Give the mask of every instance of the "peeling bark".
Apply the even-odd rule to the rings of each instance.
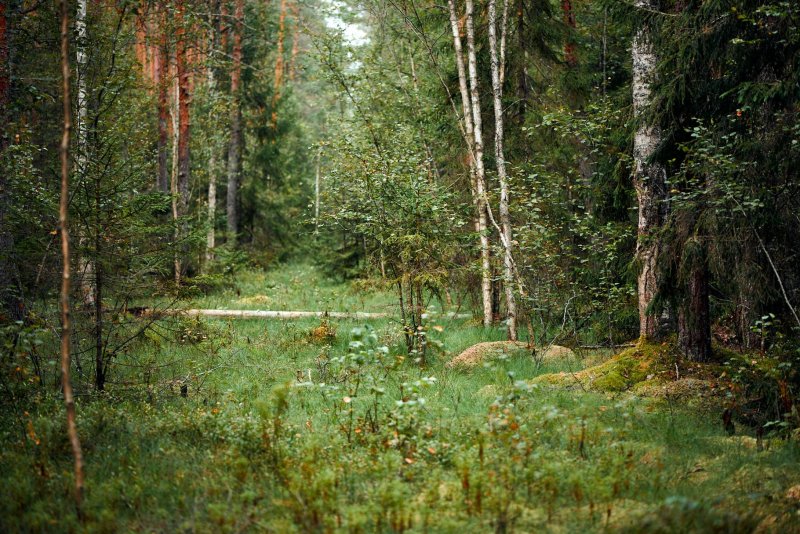
[[[646,117],[646,112],[652,101],[652,83],[656,70],[657,60],[648,25],[643,23],[635,33],[632,49],[633,80],[632,85],[634,115],[639,123],[634,139],[633,155],[634,159],[633,183],[637,194],[638,204],[638,231],[636,258],[640,268],[638,279],[638,302],[640,321],[640,337],[645,338],[656,338],[661,334],[658,318],[650,309],[659,285],[659,279],[657,262],[660,251],[657,233],[664,223],[666,216],[666,198],[665,169],[661,164],[651,160],[662,139],[661,128]],[[635,5],[639,9],[651,11],[657,8],[657,0],[636,0]]]
[[[502,100],[503,89],[501,71],[503,67],[498,56],[496,4],[496,0],[489,0],[488,8],[492,87],[495,122],[495,153],[500,191],[499,211],[504,257],[504,287],[506,299],[507,317],[507,332],[509,340],[514,341],[518,340],[517,327],[517,306],[513,286],[514,279],[512,250],[513,234],[509,206],[509,191],[504,149],[504,126]],[[501,27],[502,41],[505,41],[505,26]],[[504,12],[507,11],[507,0],[504,0]]]
[[[473,0],[466,0],[466,26],[468,57],[468,66],[474,139],[475,187],[477,199],[479,225],[481,229],[480,236],[481,262],[481,283],[483,300],[484,326],[489,327],[493,323],[492,308],[491,266],[490,247],[487,219],[487,208],[486,181],[483,157],[484,149],[482,133],[482,122],[474,32],[474,5]]]

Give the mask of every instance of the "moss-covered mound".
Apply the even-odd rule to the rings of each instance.
[[[677,397],[712,396],[718,392],[714,378],[719,374],[715,365],[683,363],[673,344],[640,342],[639,344],[624,351],[597,365],[573,373],[565,372],[542,375],[534,379],[533,383],[565,388],[612,392],[632,391],[638,395],[656,397]]]

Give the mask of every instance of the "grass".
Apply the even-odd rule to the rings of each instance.
[[[447,369],[445,361],[476,342],[503,339],[502,328],[486,331],[469,321],[437,321],[443,330],[429,333],[446,348],[422,367],[404,355],[404,342],[396,320],[373,321],[375,339],[363,334],[361,347],[349,352],[350,331],[361,324],[350,320],[335,321],[336,337],[327,345],[309,336],[319,320],[277,321],[251,320],[215,321],[178,320],[163,324],[117,362],[107,393],[98,394],[79,383],[78,415],[87,468],[86,523],[78,524],[70,501],[71,463],[60,401],[56,392],[38,390],[3,404],[0,420],[1,530],[9,531],[378,532],[607,532],[751,532],[760,523],[766,532],[795,532],[798,504],[785,495],[800,479],[796,445],[775,440],[760,453],[749,436],[726,436],[717,413],[618,392],[598,392],[530,385],[537,375],[581,370],[555,362],[541,367],[525,356],[493,360],[470,370]],[[392,303],[391,294],[323,280],[310,266],[286,266],[269,273],[241,273],[234,289],[194,300],[191,306],[240,308],[243,299],[266,294],[271,309],[298,309],[377,310]],[[180,384],[188,386],[188,397],[180,396]]]

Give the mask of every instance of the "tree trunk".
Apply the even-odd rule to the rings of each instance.
[[[281,95],[281,91],[283,82],[284,60],[285,21],[286,15],[286,0],[281,0],[280,7],[279,22],[278,29],[276,58],[274,76],[274,89],[272,101],[272,106],[271,125],[273,129],[277,128],[278,117],[277,108]]]
[[[162,6],[159,16],[159,36],[158,53],[156,61],[156,80],[158,95],[158,132],[157,159],[158,163],[157,190],[165,194],[170,191],[168,160],[168,123],[170,119],[168,105],[168,93],[170,85],[169,76],[169,55],[166,24],[167,20]]]
[[[320,201],[321,162],[322,150],[322,146],[319,146],[317,153],[315,173],[314,198],[314,215],[315,233],[318,233],[319,229]]]
[[[77,110],[76,115],[77,121],[76,160],[76,172],[79,184],[85,185],[87,180],[88,154],[89,149],[88,140],[88,96],[86,74],[88,58],[86,50],[88,36],[86,20],[87,14],[87,0],[78,0],[75,21],[76,43],[76,62]],[[95,263],[91,258],[87,257],[84,250],[79,256],[78,261],[79,282],[82,304],[88,308],[94,307],[95,281]],[[84,246],[91,238],[84,233],[79,231],[79,243]]]
[[[174,83],[173,94],[170,104],[171,108],[172,128],[172,163],[170,185],[172,216],[174,228],[174,242],[176,248],[174,254],[174,277],[176,284],[180,285],[181,279],[181,260],[178,248],[181,238],[178,223],[180,214],[178,202],[179,146],[180,142],[179,113],[179,88],[177,76],[173,76]]]
[[[694,237],[685,243],[683,253],[682,278],[686,293],[678,314],[678,336],[679,344],[684,354],[692,360],[701,362],[710,360],[711,354],[711,342],[707,253],[705,244],[700,238]]]
[[[665,220],[666,210],[665,168],[659,163],[650,160],[662,139],[661,128],[646,117],[646,112],[652,101],[652,83],[656,71],[657,57],[654,50],[649,25],[643,24],[636,32],[632,45],[633,75],[632,86],[634,115],[639,123],[634,139],[634,170],[633,181],[638,200],[638,232],[636,258],[640,268],[638,279],[638,302],[640,321],[640,338],[657,338],[661,333],[658,318],[650,309],[659,287],[659,279],[657,262],[660,250],[658,232]],[[636,0],[635,7],[652,11],[657,8],[657,0]]]
[[[187,214],[189,190],[189,185],[191,173],[190,146],[190,117],[189,113],[190,97],[189,84],[190,72],[187,55],[188,45],[185,24],[185,7],[184,0],[177,0],[176,5],[177,40],[176,61],[179,88],[178,111],[179,115],[178,124],[179,129],[178,146],[178,207],[179,217]]]
[[[527,68],[528,60],[528,52],[526,47],[525,34],[525,7],[524,0],[518,0],[517,5],[517,21],[516,28],[518,47],[523,56],[518,73],[517,84],[517,108],[516,119],[519,124],[524,124],[527,107],[527,103],[530,97],[530,93],[529,76]]]
[[[500,192],[499,214],[501,227],[501,239],[504,250],[504,286],[506,298],[507,316],[507,330],[508,340],[517,341],[517,309],[516,300],[513,288],[514,274],[513,270],[514,266],[512,254],[513,232],[510,215],[509,204],[509,191],[504,152],[504,122],[503,118],[501,70],[503,66],[499,60],[498,53],[496,9],[496,0],[489,0],[488,8],[489,26],[488,30],[490,49],[492,86],[495,122],[495,152]],[[502,41],[505,41],[505,26],[501,27]],[[504,12],[507,11],[507,0],[504,0]]]
[[[233,49],[233,62],[231,74],[231,93],[233,97],[233,106],[231,112],[231,134],[228,155],[228,174],[226,206],[227,210],[227,243],[232,247],[236,246],[238,231],[238,204],[237,206],[241,160],[241,141],[242,137],[241,122],[241,108],[240,95],[242,47],[242,28],[244,21],[244,0],[236,0],[234,16]]]
[[[492,295],[490,246],[487,219],[487,208],[486,183],[483,154],[482,122],[475,47],[473,14],[474,10],[473,0],[466,0],[466,23],[468,54],[468,65],[474,138],[475,186],[478,202],[478,216],[480,231],[481,265],[481,283],[483,300],[484,326],[489,327],[492,323]]]
[[[577,65],[576,49],[572,34],[576,27],[576,20],[572,4],[572,0],[561,0],[561,5],[563,17],[563,20],[569,32],[564,45],[564,56],[566,64],[571,67]]]
[[[62,259],[62,278],[60,298],[61,326],[61,377],[66,411],[67,431],[74,458],[75,482],[75,499],[78,516],[82,518],[82,504],[84,489],[83,459],[81,446],[77,430],[75,405],[70,377],[71,320],[70,313],[70,249],[68,219],[69,193],[69,156],[70,134],[72,126],[71,114],[69,52],[69,26],[67,0],[60,0],[61,31],[60,35],[63,112],[63,129],[60,147],[61,173],[61,189],[59,209],[59,224],[61,237]]]
[[[291,7],[291,11],[294,19],[294,24],[292,40],[292,47],[290,57],[289,72],[288,76],[290,82],[294,82],[296,75],[296,62],[299,51],[300,23],[300,12],[298,4],[294,2]]]
[[[209,174],[207,216],[207,233],[205,258],[206,263],[213,261],[216,238],[215,228],[216,216],[217,170],[218,172],[217,157],[218,153],[217,138],[215,132],[209,132],[210,148],[209,165]],[[215,12],[211,16],[209,47],[209,58],[213,61],[216,57],[218,50],[220,27],[220,18]],[[217,86],[213,62],[207,69],[207,80],[210,98],[214,103],[217,99]],[[214,104],[209,111],[209,123],[214,125],[216,116]],[[219,2],[212,2],[212,9],[219,8]]]

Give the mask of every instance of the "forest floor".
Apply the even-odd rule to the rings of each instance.
[[[301,532],[800,532],[800,451],[796,445],[771,438],[760,451],[750,429],[738,428],[735,436],[725,434],[718,404],[635,395],[629,391],[604,392],[562,387],[536,377],[571,375],[611,355],[603,352],[579,353],[573,358],[534,360],[524,351],[503,352],[472,367],[446,366],[447,361],[478,342],[503,340],[503,328],[486,330],[471,321],[431,317],[426,365],[406,356],[404,337],[397,320],[352,321],[175,318],[165,322],[115,362],[108,390],[102,394],[79,390],[77,411],[87,470],[86,531]],[[50,392],[19,401],[18,411],[4,409],[0,415],[0,531],[80,531],[70,500],[71,466],[59,396]],[[268,272],[240,272],[233,287],[181,304],[188,308],[361,311],[393,312],[395,298],[377,283],[332,281],[307,265],[287,265]]]

